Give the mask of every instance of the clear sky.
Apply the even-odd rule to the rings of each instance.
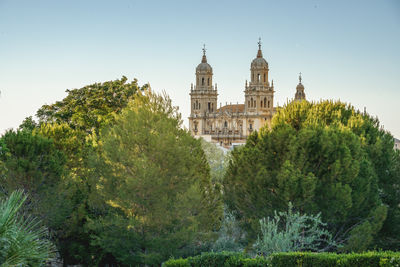
[[[379,118],[384,127],[400,139],[400,0],[290,1],[123,1],[82,1],[0,0],[0,134],[9,128],[16,128],[25,117],[33,115],[42,104],[50,104],[66,96],[65,90],[81,87],[91,83],[117,79],[124,75],[130,79],[137,78],[140,84],[150,82],[152,88],[157,91],[165,90],[171,97],[174,104],[179,106],[187,126],[190,109],[189,98],[190,84],[195,81],[195,67],[200,63],[203,43],[206,44],[208,61],[214,69],[214,82],[218,83],[219,102],[244,103],[244,81],[250,77],[250,61],[256,56],[258,38],[262,37],[262,50],[270,68],[270,78],[274,79],[275,91],[275,104],[282,104],[293,97],[298,80],[298,73],[302,72],[306,95],[309,100],[336,99],[352,103],[358,109],[366,108],[369,113]]]

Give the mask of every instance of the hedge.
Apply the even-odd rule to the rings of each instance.
[[[375,267],[382,266],[389,267],[396,266],[400,266],[400,253],[390,252],[368,252],[357,254],[358,253],[346,254],[324,253],[298,252],[292,252],[290,253],[276,253],[271,255],[270,260],[271,265],[275,267],[294,266],[300,266],[304,267],[313,266],[321,266],[334,267],[338,266],[343,267],[354,267],[361,266],[359,267],[370,266]]]
[[[297,267],[334,267],[338,266],[343,267],[362,267],[366,266],[377,267],[400,267],[400,253],[390,252],[369,252],[358,254],[354,253],[350,254],[322,253],[302,252],[276,253],[268,257],[262,257],[250,258],[241,253],[221,252],[223,253],[205,253],[201,255],[184,259],[171,259],[163,263],[163,267],[206,267],[211,266],[240,267],[270,266],[268,267],[288,267],[292,266]]]

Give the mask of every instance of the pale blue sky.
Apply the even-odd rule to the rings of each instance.
[[[307,98],[311,100],[336,99],[352,103],[355,107],[361,109],[365,106],[370,114],[378,116],[385,128],[400,139],[400,1],[396,0],[291,1],[79,1],[0,0],[0,129],[1,134],[5,129],[17,127],[26,116],[34,115],[41,105],[52,103],[66,96],[65,90],[76,88],[92,83],[116,79],[125,74],[129,79],[137,78],[141,84],[149,82],[155,91],[165,90],[180,108],[186,123],[190,111],[189,98],[190,84],[195,81],[195,67],[200,62],[202,44],[206,43],[208,61],[214,69],[214,81],[218,83],[219,102],[244,102],[244,81],[249,78],[250,61],[256,56],[258,38],[262,37],[263,53],[270,66],[270,78],[274,79],[275,89],[275,103],[283,104],[287,98],[293,98],[298,80],[298,73],[302,72]]]

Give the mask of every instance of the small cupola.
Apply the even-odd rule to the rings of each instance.
[[[251,69],[268,69],[268,65],[267,61],[263,58],[261,47],[261,39],[260,37],[258,44],[259,47],[256,58],[254,59],[253,60],[251,64]]]
[[[299,74],[299,83],[296,87],[295,101],[296,100],[298,101],[305,100],[304,85],[302,84],[302,80],[301,71]]]
[[[212,68],[207,62],[206,52],[205,45],[203,47],[203,54],[201,63],[196,67],[196,73],[203,73],[212,74]]]

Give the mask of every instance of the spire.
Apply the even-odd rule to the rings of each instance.
[[[262,57],[261,44],[261,39],[260,37],[258,43],[259,49],[257,54],[257,58],[262,58],[263,56]]]
[[[205,44],[203,44],[203,50],[202,48],[203,52],[202,63],[207,63],[206,52]]]
[[[302,79],[301,75],[301,71],[299,74],[299,84],[301,84]]]

